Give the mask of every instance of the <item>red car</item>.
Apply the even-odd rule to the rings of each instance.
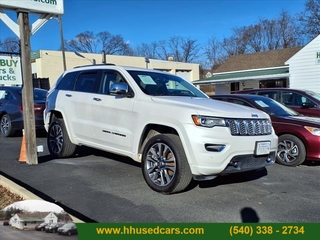
[[[320,94],[309,90],[304,90],[288,88],[261,88],[259,89],[252,89],[239,91],[236,93],[245,94],[255,94],[271,98],[279,102],[301,114],[308,116],[320,117]]]
[[[306,160],[316,161],[320,161],[320,118],[304,116],[290,109],[278,102],[270,98],[257,95],[245,94],[227,94],[225,95],[214,95],[210,96],[212,99],[226,101],[234,104],[238,104],[262,110],[270,115],[273,127],[279,138],[278,148],[276,161],[280,164],[288,166],[298,166]]]
[[[49,224],[44,222],[40,224],[35,226],[35,230],[40,231],[45,231],[45,227]]]

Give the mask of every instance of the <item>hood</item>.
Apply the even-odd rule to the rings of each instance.
[[[293,121],[298,122],[303,125],[310,125],[318,127],[320,127],[320,118],[316,117],[302,116],[290,116],[286,117],[283,118]]]
[[[165,96],[157,97],[159,96],[154,96],[150,98],[156,103],[166,105],[170,105],[171,107],[175,106],[179,108],[187,108],[192,110],[195,114],[220,117],[229,118],[270,118],[268,114],[260,110],[249,107],[243,106],[236,104],[220,101],[209,98],[182,97],[174,96]]]

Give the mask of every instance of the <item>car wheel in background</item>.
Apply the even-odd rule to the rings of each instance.
[[[142,164],[142,170],[144,178],[149,187],[158,192],[168,194],[182,191],[190,184],[192,177],[191,171],[185,155],[183,147],[179,137],[173,134],[160,134],[151,138],[147,143],[143,151]]]
[[[2,136],[7,137],[13,136],[15,132],[12,128],[11,120],[8,114],[4,114],[1,118],[0,123],[0,131]]]
[[[306,149],[302,141],[297,137],[293,135],[288,134],[284,134],[284,135],[279,136],[279,140],[278,147],[277,156],[276,160],[278,164],[289,166],[297,166],[301,164],[305,161],[306,155]]]
[[[75,151],[76,147],[76,145],[75,145],[71,142],[66,129],[63,119],[56,119],[51,122],[51,123],[48,130],[47,139],[47,144],[50,154],[56,157],[60,158],[69,157],[73,155]]]

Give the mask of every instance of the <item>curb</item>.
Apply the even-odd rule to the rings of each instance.
[[[1,185],[9,190],[14,193],[22,197],[23,199],[28,200],[44,200],[42,199],[36,195],[30,192],[26,189],[22,187],[10,180],[1,175],[0,176],[0,185]],[[73,216],[68,213],[72,219],[74,223],[83,223],[83,221]]]

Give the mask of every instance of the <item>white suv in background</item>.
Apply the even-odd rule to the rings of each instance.
[[[54,157],[63,158],[72,156],[77,145],[83,145],[121,155],[127,156],[142,164],[142,173],[147,184],[155,191],[167,194],[183,191],[193,179],[198,180],[209,180],[221,174],[234,173],[259,169],[274,163],[278,140],[272,127],[269,115],[259,110],[214,100],[210,98],[190,83],[175,75],[155,70],[130,67],[123,67],[109,64],[80,67],[64,72],[54,85],[49,91],[44,114],[45,128],[48,133],[47,145],[50,152]]]

